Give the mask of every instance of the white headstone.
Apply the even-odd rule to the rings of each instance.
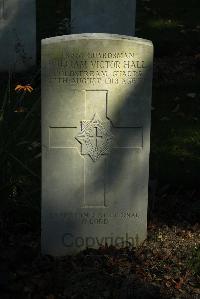
[[[42,243],[43,253],[57,256],[74,253],[87,247],[99,248],[100,244],[106,245],[123,246],[129,244],[135,247],[146,238],[147,225],[148,182],[150,139],[150,118],[153,47],[151,41],[125,36],[105,34],[82,34],[49,38],[42,41],[42,139],[43,155],[42,198]]]
[[[36,56],[36,13],[35,0],[0,0],[0,71],[2,72],[11,70],[14,71],[22,71],[27,69],[35,64]]]
[[[121,34],[134,36],[135,32],[135,28],[136,0],[75,0],[71,0],[71,33],[94,33],[92,32],[100,33],[104,33]]]

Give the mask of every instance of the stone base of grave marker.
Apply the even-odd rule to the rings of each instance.
[[[50,38],[42,41],[42,142],[43,152],[42,156],[43,164],[42,189],[42,249],[44,253],[56,256],[75,253],[87,247],[97,248],[101,245],[107,244],[119,247],[128,246],[138,246],[146,237],[147,225],[148,181],[149,164],[152,67],[153,47],[150,41],[125,36],[105,34],[82,34]]]

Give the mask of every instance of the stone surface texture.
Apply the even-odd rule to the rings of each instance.
[[[35,64],[36,56],[36,7],[35,0],[0,0],[0,72],[15,71],[21,71],[26,70],[31,67]]]
[[[134,36],[135,32],[135,24],[136,0],[98,0],[71,0],[71,33],[90,33],[94,32],[98,33],[102,33],[121,34]]]
[[[42,247],[43,253],[59,256],[67,254],[75,253],[87,247],[98,248],[102,243],[119,247],[127,246],[137,246],[146,238],[147,228],[148,183],[149,169],[151,96],[153,47],[150,41],[126,36],[106,34],[77,34],[46,39],[42,41],[42,196]]]

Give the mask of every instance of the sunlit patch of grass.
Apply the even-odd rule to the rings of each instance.
[[[166,147],[169,154],[173,155],[180,159],[184,159],[188,158],[192,160],[200,161],[200,155],[199,157],[200,147],[200,131],[190,130],[184,130],[183,128],[183,132],[177,136],[168,137],[167,143],[168,145],[163,147],[165,148]]]
[[[154,29],[162,30],[165,29],[173,29],[178,28],[179,23],[178,25],[177,21],[169,19],[151,19],[153,20],[149,20],[147,24],[150,27]]]
[[[158,120],[156,121],[157,125],[154,125],[152,135],[152,142],[154,145],[154,151],[157,153],[161,153],[166,152],[171,155],[178,157],[176,158],[181,158],[186,157],[191,159],[195,159],[196,161],[200,161],[200,158],[199,154],[200,150],[200,131],[198,123],[195,124],[191,122],[187,122],[181,121],[174,117],[170,117],[169,122],[162,122]],[[166,107],[163,108],[166,110]]]
[[[200,146],[200,131],[195,131],[191,133],[193,134],[187,137],[188,138],[183,138],[183,143],[185,144],[196,145]]]

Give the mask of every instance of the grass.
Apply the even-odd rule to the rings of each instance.
[[[29,81],[34,88],[33,94],[22,91],[17,93],[14,89],[18,82],[24,79],[15,77],[13,73],[9,78],[2,78],[1,83],[1,91],[3,91],[3,100],[1,104],[2,110],[0,126],[0,165],[1,173],[0,180],[1,204],[1,211],[0,216],[5,219],[9,219],[9,225],[14,224],[17,219],[21,222],[28,219],[25,214],[35,216],[27,221],[33,224],[33,219],[35,219],[39,226],[40,210],[40,154],[41,150],[40,145],[40,95],[38,84],[40,74],[38,71],[28,75],[33,78]],[[24,112],[18,112],[16,111],[23,106]]]
[[[196,0],[189,1],[171,0],[161,4],[159,0],[145,0],[137,2],[136,35],[153,41],[155,50],[155,57],[153,91],[152,104],[153,108],[152,117],[150,176],[157,179],[160,185],[171,183],[174,186],[184,186],[185,189],[195,188],[198,186],[200,161],[199,155],[200,149],[199,143],[200,133],[200,88],[199,84],[200,74],[198,71],[199,65],[199,59],[197,59],[200,49],[200,26],[198,12],[200,8],[200,2]],[[191,93],[196,95],[193,98],[189,97]]]
[[[157,89],[153,95],[154,102],[152,106],[156,109],[152,111],[152,123],[151,146],[151,165],[152,175],[159,178],[162,183],[184,184],[186,187],[194,187],[198,185],[200,162],[200,158],[199,154],[200,150],[200,131],[199,108],[199,97],[197,96],[191,99],[187,95],[190,89],[187,91],[180,91],[174,87],[163,93],[162,89]],[[194,90],[197,94],[197,89]]]
[[[156,50],[155,52],[156,56],[171,55],[169,56],[176,54],[178,49],[183,52],[187,49],[192,52],[200,41],[200,37],[198,28],[199,22],[199,14],[200,4],[198,0],[192,0],[189,2],[186,0],[170,0],[162,3],[158,0],[154,0],[144,1],[146,0],[137,1],[137,16],[136,20],[137,36],[149,39],[153,41]]]

